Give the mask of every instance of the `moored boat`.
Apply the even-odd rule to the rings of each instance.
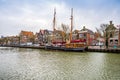
[[[70,17],[71,21],[71,28],[69,40],[65,45],[65,46],[64,50],[67,51],[84,51],[85,49],[85,41],[87,40],[74,40],[73,41],[72,36],[73,22],[73,7],[71,10],[71,19]]]
[[[56,16],[56,12],[54,9],[54,13],[53,26],[53,38],[52,42],[53,40],[52,45],[48,45],[47,44],[46,49],[57,50],[70,51],[85,51],[86,46],[85,45],[85,40],[72,40],[72,36],[73,22],[73,9],[71,9],[71,19],[70,17],[71,21],[71,28],[70,33],[69,40],[65,42],[56,42],[54,41],[54,37],[55,33],[54,33],[56,29],[55,28],[55,21],[56,23],[55,19],[56,21],[55,14]]]

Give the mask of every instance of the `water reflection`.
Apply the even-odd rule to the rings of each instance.
[[[0,79],[8,80],[33,80],[31,79],[38,80],[115,80],[120,79],[119,75],[120,73],[120,67],[119,69],[120,63],[120,55],[118,54],[112,54],[98,53],[84,52],[86,53],[74,52],[65,52],[51,51],[47,51],[35,49],[14,48],[13,48],[0,48]]]

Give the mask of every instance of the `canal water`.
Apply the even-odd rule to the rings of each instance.
[[[71,52],[53,51],[48,51],[36,49],[15,48],[5,47],[0,47],[0,80],[120,80],[120,54],[110,53],[89,52]]]

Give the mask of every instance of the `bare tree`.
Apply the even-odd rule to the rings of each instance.
[[[61,27],[64,32],[69,33],[70,30],[68,25],[62,24],[61,23]]]
[[[109,32],[107,32],[107,28],[110,26],[107,24],[101,24],[99,30],[97,27],[96,29],[98,33],[102,33],[100,34],[105,38],[106,42],[105,43],[107,49],[108,47],[108,36]]]
[[[99,28],[96,27],[97,34],[98,33],[101,35],[102,34]]]
[[[107,24],[101,24],[100,27],[101,32],[102,30],[102,35],[105,37],[106,28],[110,25]]]
[[[69,39],[69,35],[70,29],[68,25],[62,24],[61,25],[62,30],[62,34],[63,40],[67,41],[65,40]]]
[[[106,28],[110,25],[107,24],[102,24],[101,23],[100,28],[96,28],[96,31],[101,35],[104,37],[105,37]]]

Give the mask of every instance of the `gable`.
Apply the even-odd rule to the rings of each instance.
[[[108,31],[112,30],[116,30],[117,29],[114,25],[110,25],[104,30]]]

